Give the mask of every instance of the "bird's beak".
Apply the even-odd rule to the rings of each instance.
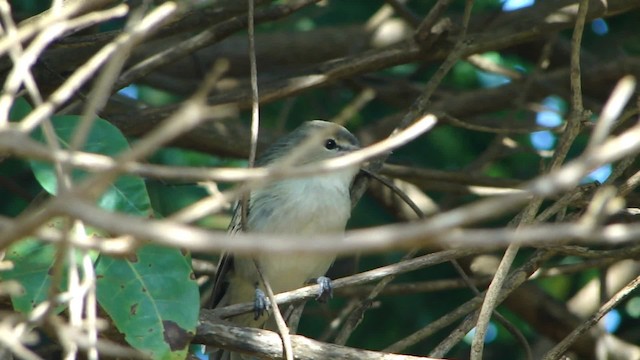
[[[342,146],[340,150],[343,153],[349,153],[360,149],[360,146],[354,145],[348,144],[350,145]]]

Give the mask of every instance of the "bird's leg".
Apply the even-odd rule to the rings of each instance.
[[[258,283],[256,283],[253,311],[254,311],[254,320],[256,320],[262,316],[264,312],[268,310],[271,305],[269,300],[265,293],[258,287]]]
[[[333,287],[331,279],[325,276],[319,276],[321,277],[311,279],[306,283],[310,284],[317,283],[320,287],[318,292],[318,296],[316,298],[317,301],[322,303],[326,302],[333,297]]]

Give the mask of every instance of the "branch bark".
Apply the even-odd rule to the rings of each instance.
[[[216,323],[216,319],[206,320],[202,319],[193,342],[226,349],[265,359],[283,359],[282,342],[279,336],[274,332],[252,328],[243,328]],[[291,335],[291,341],[296,359],[303,360],[327,359],[364,360],[427,360],[436,358],[392,354],[353,348],[320,342],[300,335]]]

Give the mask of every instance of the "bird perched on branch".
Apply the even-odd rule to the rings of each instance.
[[[236,207],[229,229],[230,234],[240,231],[263,233],[299,235],[299,241],[307,241],[306,236],[321,233],[336,233],[338,237],[343,233],[351,212],[350,186],[359,170],[359,165],[310,176],[278,180],[251,192],[246,213],[246,228],[243,228],[241,205]],[[256,261],[275,294],[296,289],[314,281],[321,285],[320,300],[329,297],[331,293],[330,280],[324,276],[335,257],[331,255],[306,253],[302,254],[259,254],[253,257],[224,254],[219,264],[210,303],[211,308],[246,302],[254,302],[254,314],[245,314],[228,319],[231,323],[247,327],[263,327],[269,316],[266,307],[267,302],[262,281],[256,269]],[[291,165],[295,167],[338,157],[359,148],[358,139],[345,128],[330,122],[316,120],[306,122],[289,134],[272,145],[257,162],[258,166],[273,167]],[[215,357],[223,359],[242,359],[241,355],[225,352]]]

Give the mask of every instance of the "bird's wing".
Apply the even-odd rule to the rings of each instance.
[[[233,267],[233,256],[229,253],[224,253],[221,257],[218,263],[217,271],[214,279],[214,283],[210,298],[205,307],[212,309],[217,306],[224,295],[226,291],[228,284],[226,279],[228,274],[232,271]]]
[[[230,253],[223,253],[219,261],[213,285],[213,289],[210,298],[205,307],[213,309],[219,304],[225,293],[228,286],[228,276],[233,270],[233,255]],[[242,231],[241,210],[240,203],[236,204],[233,216],[228,228],[228,233],[233,234]]]

